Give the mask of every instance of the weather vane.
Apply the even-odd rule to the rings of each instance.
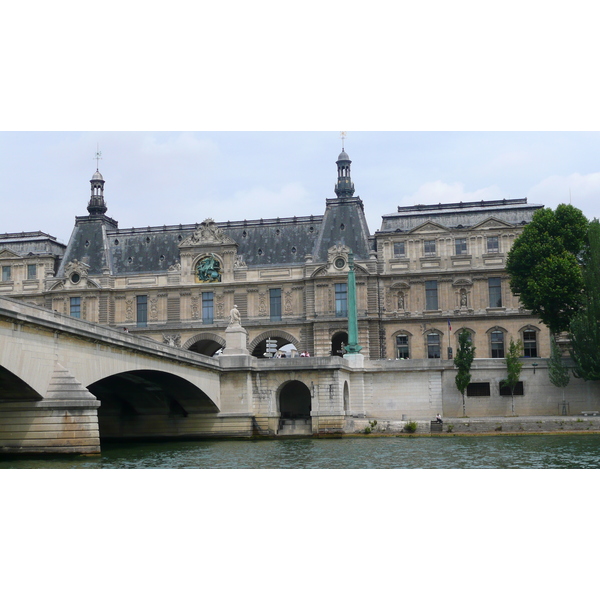
[[[347,135],[345,131],[341,131],[343,132],[340,132],[340,137],[342,140],[342,151],[344,151],[344,141]]]
[[[97,162],[97,172],[99,169],[99,160],[103,159],[102,158],[101,150],[100,152],[99,150],[99,146],[97,146],[97,151],[95,154],[94,158]]]

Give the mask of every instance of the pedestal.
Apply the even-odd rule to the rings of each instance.
[[[350,367],[355,368],[364,368],[364,355],[360,354],[353,354],[347,353],[342,357],[348,361]]]
[[[222,355],[249,355],[249,351],[247,349],[247,332],[242,326],[237,325],[227,327],[225,334],[226,346],[223,351]]]

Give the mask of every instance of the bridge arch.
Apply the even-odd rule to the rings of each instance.
[[[111,375],[89,385],[88,389],[101,403],[98,412],[98,419],[100,438],[160,437],[180,435],[188,417],[218,413],[218,408],[206,393],[196,386],[183,378],[168,372],[149,370],[134,370]]]
[[[253,341],[249,345],[248,349],[250,354],[258,358],[263,358],[266,351],[266,340],[270,338],[277,341],[277,347],[279,348],[284,345],[289,344],[293,344],[299,350],[300,343],[294,336],[283,330],[274,329],[262,333],[255,337]]]
[[[0,401],[26,401],[28,400],[37,401],[44,399],[38,392],[22,379],[4,367],[0,365]]]
[[[191,351],[208,356],[214,356],[217,351],[224,348],[226,344],[225,339],[218,335],[210,332],[206,332],[195,335],[183,344],[182,348]]]

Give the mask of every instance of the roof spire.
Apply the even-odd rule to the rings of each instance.
[[[99,167],[99,160],[101,160],[101,153],[98,148],[94,158],[97,162],[97,169],[90,181],[91,187],[91,196],[87,208],[90,215],[102,215],[106,213],[107,209],[103,195],[105,182],[101,174],[98,169]]]
[[[342,150],[336,162],[338,166],[338,176],[337,183],[335,187],[335,192],[338,198],[349,198],[353,197],[355,189],[351,180],[350,171],[351,160],[350,159],[344,148],[344,141],[346,136],[346,132],[341,132],[340,136],[342,139]]]

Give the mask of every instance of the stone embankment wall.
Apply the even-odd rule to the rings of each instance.
[[[401,360],[397,361],[365,361],[364,377],[369,389],[369,399],[365,400],[363,412],[355,410],[351,391],[349,415],[392,420],[425,420],[433,418],[438,412],[447,418],[460,418],[463,414],[462,396],[457,390],[455,382],[456,371],[451,360]],[[563,391],[549,382],[546,359],[523,359],[523,368],[520,379],[523,384],[523,394],[514,396],[514,415],[523,417],[540,415],[563,416]],[[506,365],[502,359],[475,359],[472,371],[472,383],[489,384],[489,396],[465,396],[466,416],[483,418],[513,416],[511,395],[500,395],[500,383],[506,376]],[[600,382],[587,382],[573,377],[564,391],[567,415],[578,415],[585,410],[600,410]]]
[[[600,433],[600,416],[587,417],[583,415],[566,417],[514,417],[479,419],[468,418],[458,419],[443,419],[441,435],[490,434],[549,433]],[[407,427],[410,420],[397,421],[384,419],[380,420],[364,418],[355,418],[346,420],[345,434],[365,434],[365,430],[369,428],[369,435],[388,435],[409,434]],[[431,432],[431,421],[427,421],[415,419],[416,429],[413,435],[440,435],[440,432]]]

